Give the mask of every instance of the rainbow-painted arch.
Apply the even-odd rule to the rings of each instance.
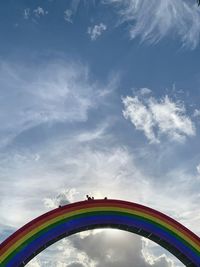
[[[46,213],[30,222],[17,231],[4,241],[0,246],[0,266],[12,267],[25,266],[30,260],[47,247],[59,240],[65,237],[81,231],[98,228],[114,228],[132,232],[150,239],[162,246],[177,257],[185,266],[196,267],[200,267],[200,238],[185,227],[173,219],[155,210],[139,204],[118,200],[93,200],[89,201],[84,201],[66,205]]]

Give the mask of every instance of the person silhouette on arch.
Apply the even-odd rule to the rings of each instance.
[[[86,195],[86,197],[88,201],[92,200],[92,198],[88,195]]]

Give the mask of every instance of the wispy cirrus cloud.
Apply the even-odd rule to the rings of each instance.
[[[200,37],[200,10],[197,5],[196,1],[178,0],[174,1],[174,0],[150,0],[104,0],[103,3],[110,3],[116,6],[120,16],[120,20],[122,23],[126,21],[129,22],[130,28],[129,27],[130,38],[133,39],[137,37],[141,38],[141,40],[151,43],[156,43],[165,37],[172,37],[181,41],[182,45],[191,49],[196,48],[199,43]]]
[[[5,62],[0,62],[0,84],[2,88],[0,103],[1,107],[0,125],[1,144],[5,139],[5,143],[11,138],[26,130],[44,123],[69,122],[75,121],[79,122],[87,120],[88,112],[91,108],[96,108],[100,102],[104,97],[103,92],[107,90],[101,87],[95,82],[90,81],[88,68],[79,63],[69,64],[62,62],[53,62],[43,66],[41,65],[36,68],[33,66],[19,66]]]
[[[85,1],[77,0],[69,0],[68,2],[69,6],[68,7],[64,12],[64,20],[69,23],[73,23],[73,21],[77,12],[78,9],[81,3],[83,3],[86,8],[89,6],[95,6],[96,0]]]
[[[169,140],[179,141],[180,142],[184,141],[186,137],[195,135],[195,124],[188,115],[187,117],[186,110],[184,104],[180,102],[176,102],[172,100],[166,95],[162,99],[157,99],[151,96],[145,97],[143,95],[139,96],[137,95],[135,96],[128,96],[123,99],[124,108],[123,113],[124,117],[132,122],[136,129],[143,131],[148,140],[152,143],[159,143],[162,136],[167,136]]]

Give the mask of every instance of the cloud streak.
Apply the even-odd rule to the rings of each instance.
[[[129,22],[130,26],[129,32],[131,40],[137,37],[141,38],[141,42],[156,43],[162,39],[169,36],[175,39],[179,39],[181,41],[182,45],[191,49],[196,48],[199,43],[200,35],[200,30],[199,26],[200,22],[200,11],[195,1],[177,0],[176,1],[172,0],[150,0],[125,0],[127,1],[119,0],[106,0],[103,2],[114,4],[118,9],[121,23],[125,22]]]
[[[1,62],[0,67],[0,84],[2,88],[1,92],[2,96],[0,100],[1,110],[0,125],[1,144],[7,144],[10,140],[24,131],[46,123],[52,124],[58,122],[82,122],[87,120],[89,110],[97,107],[100,100],[104,98],[102,94],[105,88],[101,88],[98,84],[90,81],[88,68],[80,64],[67,64],[63,62],[53,62],[44,66],[38,66],[36,71],[33,72],[34,66],[27,68],[24,66],[19,67],[18,65]]]

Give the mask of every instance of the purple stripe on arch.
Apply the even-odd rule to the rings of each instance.
[[[94,225],[105,225],[105,227],[110,225],[114,226],[115,225],[123,225],[129,227],[135,227],[140,228],[157,236],[171,244],[195,263],[200,263],[200,258],[191,248],[187,246],[174,236],[168,232],[152,223],[141,219],[137,217],[133,217],[118,215],[93,215],[91,216],[83,217],[74,219],[70,221],[62,223],[50,229],[49,231],[45,232],[39,237],[34,240],[29,244],[25,248],[19,252],[8,262],[6,266],[9,267],[17,266],[24,261],[33,255],[37,251],[47,244],[49,242],[68,232],[77,230],[81,228],[88,227]]]

